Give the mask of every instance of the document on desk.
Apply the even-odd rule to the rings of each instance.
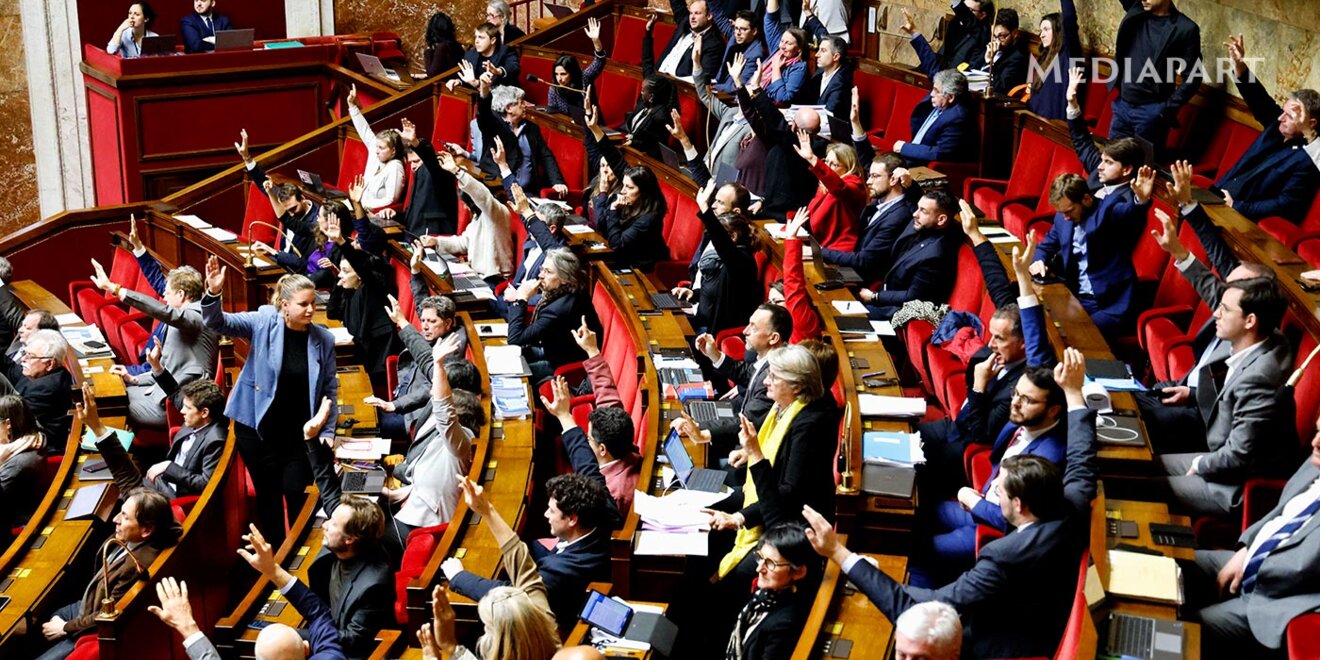
[[[1162,603],[1181,605],[1184,601],[1181,571],[1175,560],[1170,557],[1112,549],[1108,551],[1110,567],[1108,592],[1115,595]]]
[[[709,552],[709,538],[707,532],[684,532],[650,531],[644,530],[638,532],[633,555],[644,556],[654,556],[658,555],[675,556],[707,556]]]
[[[670,531],[678,530],[693,531],[709,528],[710,514],[703,513],[702,509],[725,497],[723,493],[705,493],[693,496],[691,491],[682,490],[672,495],[664,497],[656,497],[638,490],[634,497],[634,510],[642,521],[658,529]]]
[[[583,224],[564,224],[562,227],[565,232],[577,235],[590,234],[595,231],[591,226]]]
[[[868,394],[858,394],[858,401],[862,417],[920,417],[926,413],[926,402],[923,398],[913,397],[902,397]]]
[[[836,300],[831,303],[839,313],[845,315],[866,315],[868,312],[864,304],[856,300]]]
[[[198,229],[206,229],[212,227],[211,225],[195,215],[176,215],[175,218],[181,222],[191,227]]]
[[[78,314],[71,312],[67,312],[55,316],[55,319],[61,327],[73,325],[84,325],[84,322]]]
[[[390,453],[391,441],[386,438],[359,438],[343,436],[336,436],[337,447],[335,453],[336,458],[342,461],[375,461]]]
[[[206,235],[220,242],[237,242],[238,238],[237,234],[221,228],[215,227],[211,227],[200,230]]]
[[[351,344],[353,340],[353,337],[351,333],[346,327],[340,326],[336,327],[327,327],[334,339],[336,346],[341,346]]]
[[[502,346],[486,346],[483,350],[488,372],[492,375],[531,376],[530,368],[523,356],[521,347],[516,345],[506,345]]]

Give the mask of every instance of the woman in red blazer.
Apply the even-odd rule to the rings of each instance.
[[[818,238],[823,247],[850,251],[854,249],[859,237],[859,221],[861,212],[867,201],[867,194],[854,147],[839,143],[830,144],[823,162],[810,148],[810,135],[799,129],[799,144],[794,147],[797,152],[808,164],[820,183],[815,196],[806,207],[810,217],[810,233]]]

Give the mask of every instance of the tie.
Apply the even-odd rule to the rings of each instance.
[[[209,33],[208,36],[214,36],[214,31],[211,18],[209,17],[203,17],[203,20]]]
[[[996,460],[991,472],[990,476],[982,487],[982,495],[988,494],[990,488],[998,474],[999,470],[999,460]],[[1002,459],[1003,455],[1011,448],[1020,441],[1024,433],[1024,427],[1018,427],[1013,436],[1004,449],[1004,453],[1001,453],[998,458]]]
[[[922,141],[925,135],[928,130],[942,113],[942,110],[938,109],[933,109],[915,135],[912,142],[918,144],[922,144]]]
[[[1273,550],[1297,531],[1320,509],[1320,498],[1317,498],[1295,516],[1263,543],[1249,559],[1243,571],[1243,577],[1241,585],[1243,594],[1253,592],[1258,572],[1265,559],[1270,555]]]

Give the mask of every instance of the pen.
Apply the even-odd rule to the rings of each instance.
[[[883,370],[867,373],[862,374],[862,378],[868,378],[872,377],[885,375],[887,372]]]

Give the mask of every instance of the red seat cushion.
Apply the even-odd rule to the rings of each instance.
[[[371,156],[367,145],[364,145],[359,139],[345,138],[341,155],[337,183],[337,187],[342,190],[348,190],[355,179],[365,171],[367,160]],[[375,145],[370,145],[373,150]]]
[[[612,70],[607,66],[596,79],[595,90],[602,118],[606,126],[618,126],[623,124],[626,114],[634,108],[640,92],[641,81],[637,78]]]
[[[274,210],[265,191],[254,183],[248,186],[242,238],[248,241],[259,241],[278,249],[280,234],[273,228],[261,225],[252,226],[253,222],[267,223],[267,225],[278,226]]]
[[[397,622],[401,625],[407,625],[407,585],[413,579],[421,575],[434,552],[439,541],[447,529],[448,523],[440,525],[415,529],[408,536],[399,570],[395,573],[396,593],[395,613]]]
[[[442,93],[441,93],[436,112],[436,122],[432,132],[433,140],[438,149],[443,143],[450,142],[461,145],[468,145],[470,137],[470,121],[473,116],[473,110],[472,103],[465,97]]]

